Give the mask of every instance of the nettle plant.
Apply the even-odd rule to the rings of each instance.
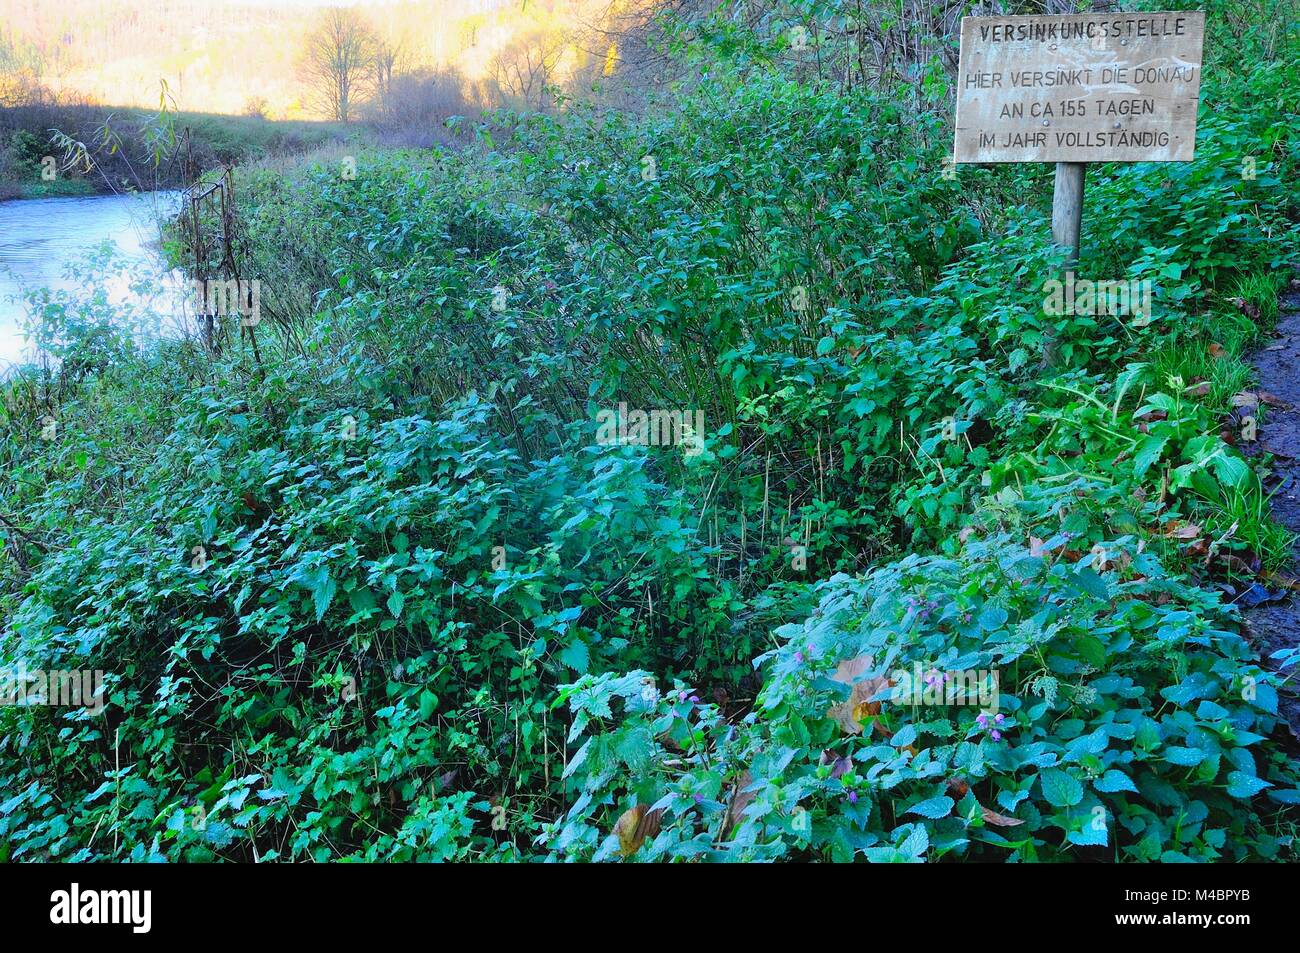
[[[1092,555],[1075,553],[1065,531],[1030,548],[1006,536],[967,539],[956,558],[912,556],[854,579],[840,574],[819,585],[821,603],[806,620],[777,630],[785,644],[757,659],[766,681],[751,712],[725,712],[682,685],[661,694],[648,674],[585,676],[560,692],[574,716],[568,769],[574,800],[567,815],[539,838],[556,858],[660,860],[858,859],[902,863],[937,859],[1197,861],[1273,858],[1293,849],[1289,817],[1300,797],[1296,770],[1270,736],[1278,722],[1276,677],[1261,669],[1214,595],[1182,584],[1128,538],[1107,543],[1116,568],[1098,573]],[[972,671],[996,678],[994,700],[955,693],[950,705],[945,683]],[[919,669],[925,685],[905,687]]]
[[[1250,469],[1244,459],[1218,436],[1219,425],[1202,399],[1209,388],[1177,378],[1154,380],[1146,364],[1131,364],[1111,382],[1100,377],[1046,382],[1044,388],[1064,397],[1059,406],[1047,406],[1026,415],[1033,426],[1051,428],[1029,455],[1038,461],[1037,466],[1024,471],[1025,477],[1054,476],[1079,472],[1081,457],[1088,466],[1119,481],[1139,483],[1165,471],[1169,490],[1195,489],[1208,494],[1217,489],[1241,489],[1250,479]],[[999,468],[1001,479],[1018,466],[1018,460]]]

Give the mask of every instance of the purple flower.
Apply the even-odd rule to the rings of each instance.
[[[699,696],[691,695],[689,701],[694,704],[699,704],[700,700]]]
[[[851,804],[855,804],[858,800],[858,796],[856,791],[850,791],[848,794],[848,800]]]
[[[703,803],[704,799],[703,795],[699,794],[694,794],[693,799],[696,804],[700,804]]]
[[[976,719],[978,725],[982,728],[987,727],[988,723],[988,716],[982,712]]]
[[[684,702],[687,700],[688,696],[685,691],[679,691],[678,696],[679,694],[679,701]]]
[[[995,729],[991,733],[991,737],[996,741],[1001,740],[1001,732]]]
[[[995,717],[995,721],[1000,725],[1004,720],[1004,716],[1002,713],[998,713]]]
[[[799,664],[802,664],[804,660],[804,656],[802,652],[797,651],[794,656],[794,660]]]

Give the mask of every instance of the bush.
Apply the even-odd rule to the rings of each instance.
[[[1098,573],[1094,557],[1072,545],[1077,534],[1065,528],[1030,547],[1004,536],[968,540],[955,558],[911,556],[854,579],[839,575],[818,586],[819,606],[804,622],[779,629],[784,645],[758,659],[766,680],[751,713],[735,721],[682,685],[660,695],[650,674],[586,676],[560,693],[575,715],[570,743],[582,743],[569,763],[576,803],[541,841],[562,859],[820,859],[904,862],[935,859],[1184,861],[1278,859],[1291,829],[1274,823],[1283,806],[1300,802],[1297,768],[1269,739],[1277,724],[1277,677],[1263,670],[1216,597],[1171,578],[1129,538],[1106,543],[1109,558],[1125,569]],[[1068,511],[1060,526],[1087,525]]]

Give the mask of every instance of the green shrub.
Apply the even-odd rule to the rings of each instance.
[[[1277,676],[1265,673],[1215,597],[1170,577],[1129,538],[1106,543],[1110,560],[1126,560],[1124,571],[1098,573],[1065,529],[1030,547],[1004,536],[968,539],[956,558],[910,556],[856,579],[837,576],[818,586],[819,606],[804,622],[781,628],[782,646],[758,659],[766,681],[749,715],[734,721],[681,685],[660,695],[648,673],[583,677],[560,694],[574,712],[570,773],[577,800],[564,819],[548,829],[542,841],[559,858],[747,860],[789,858],[902,862],[930,859],[1054,860],[1058,859],[1163,860],[1276,859],[1294,849],[1288,828],[1274,823],[1283,806],[1300,802],[1300,773],[1270,736],[1277,724]],[[657,816],[655,836],[641,839],[611,833],[618,812],[638,806]]]

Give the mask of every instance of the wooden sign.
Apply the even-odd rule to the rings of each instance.
[[[956,120],[955,162],[1010,162],[1190,161],[1193,157],[1202,60],[1204,13],[1190,11],[1042,16],[968,17],[962,20]]]

